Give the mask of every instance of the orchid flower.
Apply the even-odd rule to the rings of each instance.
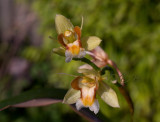
[[[72,88],[68,91],[64,98],[63,103],[70,104],[74,104],[75,102],[77,110],[79,110],[82,108],[87,107],[96,114],[98,113],[100,107],[99,106],[98,100],[96,98],[96,93],[101,97],[104,102],[113,107],[119,107],[117,96],[114,90],[111,88],[105,83],[104,83],[103,79],[98,72],[93,69],[88,65],[84,65],[80,67],[79,66],[78,72],[83,74],[83,76],[79,76],[74,79],[71,84]]]
[[[100,38],[93,36],[86,38],[82,41],[81,40],[81,33],[82,25],[81,28],[79,26],[75,26],[75,28],[70,21],[70,20],[65,17],[62,15],[56,15],[55,20],[55,24],[58,35],[58,41],[61,45],[63,47],[58,48],[54,48],[53,51],[53,52],[64,56],[64,54],[66,58],[65,60],[66,62],[70,62],[72,59],[73,58],[82,58],[86,55],[86,51],[88,50],[92,50],[100,44],[101,40]]]
[[[96,48],[90,51],[90,57],[91,55],[93,59],[92,62],[95,63],[98,67],[102,67],[106,66],[109,59],[108,60],[108,56],[100,46],[97,46]]]

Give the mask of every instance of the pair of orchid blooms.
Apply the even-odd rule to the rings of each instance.
[[[71,87],[64,97],[63,103],[69,104],[73,104],[75,103],[77,110],[79,110],[84,107],[87,107],[96,114],[98,113],[99,109],[99,104],[97,99],[96,98],[96,93],[101,97],[104,102],[113,107],[119,107],[117,96],[114,90],[110,87],[103,81],[104,79],[101,74],[99,69],[98,71],[93,67],[88,64],[79,67],[77,72],[82,74],[81,76],[77,76],[71,83]],[[56,15],[55,20],[56,29],[58,34],[58,41],[61,45],[62,47],[53,49],[53,52],[59,55],[64,56],[66,57],[65,62],[69,62],[73,59],[80,59],[80,60],[84,58],[86,54],[89,54],[93,59],[91,62],[100,69],[100,68],[104,67],[108,64],[110,64],[114,65],[111,60],[109,60],[107,55],[98,45],[100,44],[101,40],[101,39],[95,36],[93,36],[86,38],[81,38],[82,23],[81,28],[77,26],[73,26],[69,19],[68,19],[62,15]],[[82,18],[82,22],[83,24],[83,20]]]

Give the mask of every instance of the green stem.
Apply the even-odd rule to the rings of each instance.
[[[100,74],[103,75],[104,75],[106,70],[109,70],[112,75],[115,76],[115,72],[114,71],[111,67],[107,66],[106,66],[101,70]]]
[[[106,70],[108,70],[113,77],[115,79],[116,79],[116,75],[115,70],[111,67],[107,65],[108,66],[106,66],[101,70],[100,74],[103,75],[104,75]],[[123,86],[123,85],[117,82],[119,84],[114,84],[118,86],[120,85],[121,86]]]
[[[99,68],[92,62],[88,59],[86,58],[73,58],[73,60],[77,61],[81,61],[86,63],[92,66],[95,70],[100,71],[100,68]]]
[[[108,66],[106,66],[101,70],[100,74],[103,75],[104,75],[106,70],[108,70],[113,77],[115,79],[116,79],[115,74],[115,72],[112,67]],[[118,82],[116,82],[115,85],[119,87],[123,86]]]

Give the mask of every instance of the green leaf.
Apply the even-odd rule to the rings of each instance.
[[[58,34],[64,33],[66,30],[70,30],[73,31],[74,27],[70,21],[70,20],[65,17],[62,15],[57,14],[55,18],[55,23],[56,29]]]
[[[63,103],[67,104],[71,104],[76,103],[77,99],[81,98],[80,97],[80,90],[76,90],[72,88],[70,88],[66,94],[63,100]]]
[[[92,36],[84,38],[82,40],[82,47],[83,47],[87,50],[92,50],[98,46],[101,42],[102,40],[99,38],[95,36]]]
[[[98,95],[99,94],[104,101],[105,102],[109,105],[113,107],[120,107],[118,101],[117,95],[116,95],[115,91],[102,81],[99,83]]]
[[[45,102],[52,99],[53,100],[49,102],[52,103],[53,101],[53,104],[55,99],[56,101],[54,102],[62,101],[63,98],[66,92],[67,91],[62,89],[58,89],[52,88],[46,89],[42,88],[44,89],[37,89],[25,92],[17,96],[4,100],[0,102],[0,111],[6,108],[14,106],[17,107],[19,106],[16,106],[17,105],[21,103],[22,103],[33,100],[42,100],[41,103],[42,101]],[[24,104],[25,105],[24,103],[22,106],[22,108]]]
[[[61,48],[53,48],[52,52],[53,50],[53,53],[55,53],[61,56],[65,56],[65,52],[64,48],[60,47]]]

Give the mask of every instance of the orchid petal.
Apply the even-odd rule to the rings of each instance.
[[[90,37],[82,39],[81,44],[82,42],[82,47],[83,47],[87,50],[92,50],[98,46],[101,42],[102,40],[99,38],[95,36],[90,36]]]
[[[77,57],[79,58],[83,58],[86,54],[87,53],[83,50],[82,49]]]
[[[105,67],[107,63],[104,61],[96,60],[92,60],[92,61],[96,66],[100,68]]]
[[[100,46],[98,46],[94,49],[90,51],[92,52],[89,54],[92,58],[93,57],[92,63],[93,62],[94,63],[99,67],[103,67],[107,65],[108,57],[108,56]]]
[[[100,61],[104,61],[108,60],[108,56],[104,50],[99,46],[98,46],[90,52],[94,53],[92,54],[94,55],[90,55],[95,59]]]
[[[80,90],[76,90],[72,88],[70,88],[66,94],[63,100],[63,103],[68,104],[72,104],[76,103],[76,102],[80,97]]]
[[[82,102],[81,99],[78,99],[76,103],[76,109],[79,110],[84,107],[85,107]]]
[[[99,112],[99,105],[98,100],[95,100],[93,104],[91,104],[93,105],[88,108],[96,114]],[[83,108],[85,108],[89,106],[84,106],[82,100],[80,99],[78,99],[76,103],[76,109],[79,110]]]
[[[72,60],[73,56],[67,49],[65,52],[66,60],[65,58],[65,62],[69,63],[67,62],[70,62]]]
[[[80,77],[76,77],[71,83],[72,88],[78,90],[80,90],[79,83],[79,82],[83,80],[83,78],[79,76]]]
[[[99,105],[98,100],[95,100],[92,106],[88,108],[96,114],[98,113],[99,109]]]
[[[83,73],[85,75],[96,75],[98,73],[96,71],[92,69],[93,70],[85,69],[78,69],[78,71],[77,69],[78,73]]]
[[[98,79],[99,75],[94,69],[93,69],[88,68],[90,69],[86,68],[89,66],[85,66],[83,67],[79,67],[77,71],[78,73],[82,73],[86,76],[92,79],[95,79],[96,76]]]
[[[78,40],[80,40],[81,36],[81,28],[77,26],[75,26],[74,30],[77,34],[78,36]]]
[[[66,57],[65,62],[67,63],[71,61],[72,59],[71,55],[70,57]]]
[[[62,46],[66,47],[66,43],[68,42],[64,41],[66,39],[63,38],[63,34],[62,33],[58,35],[58,41]]]
[[[93,69],[92,66],[91,66],[88,64],[83,64],[85,65],[81,65],[78,69],[85,69],[92,70]]]
[[[56,15],[55,19],[55,23],[56,29],[58,34],[64,33],[66,30],[70,30],[73,31],[74,27],[70,21],[70,20],[65,17],[62,15],[58,15],[60,14]]]
[[[109,105],[113,107],[120,107],[118,101],[117,95],[116,95],[115,91],[102,81],[99,83],[98,95],[99,94],[104,101],[105,102]]]

